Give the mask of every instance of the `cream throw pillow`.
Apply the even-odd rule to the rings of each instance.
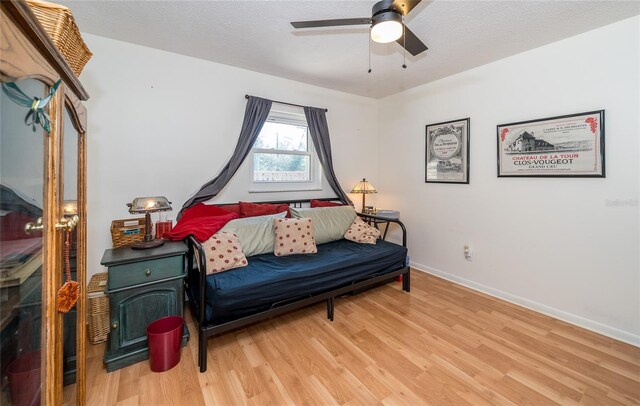
[[[314,233],[314,237],[317,244],[321,244],[342,239],[347,230],[351,225],[357,216],[355,209],[351,206],[339,206],[336,207],[300,208],[290,208],[292,217],[297,218],[311,218],[313,222]]]
[[[283,212],[277,214],[236,219],[229,221],[220,231],[225,232],[229,232],[237,235],[242,246],[243,252],[246,257],[273,252],[274,242],[274,237],[273,220],[279,218],[284,218],[287,212]]]

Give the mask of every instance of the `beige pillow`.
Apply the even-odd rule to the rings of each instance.
[[[229,232],[237,235],[243,248],[243,252],[246,257],[273,252],[274,242],[273,220],[279,218],[284,218],[287,212],[283,212],[278,214],[235,219],[230,221],[220,230],[224,232]]]
[[[381,234],[380,230],[368,224],[359,217],[358,217],[348,229],[344,236],[345,239],[359,243],[376,244],[376,241]]]
[[[211,274],[245,266],[249,263],[242,251],[242,248],[238,237],[234,234],[222,231],[215,234],[209,239],[202,244],[206,259],[206,273]]]
[[[351,206],[339,206],[336,207],[300,208],[290,208],[292,217],[297,218],[311,218],[313,222],[314,233],[314,237],[317,244],[321,244],[342,239],[347,230],[351,225],[357,216],[355,209]]]
[[[298,254],[305,254],[316,253],[317,249],[313,233],[313,224],[311,218],[274,219],[275,238],[274,253],[277,256],[284,256]]]

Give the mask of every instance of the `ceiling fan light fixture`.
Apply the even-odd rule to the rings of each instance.
[[[389,43],[397,40],[402,36],[403,28],[401,15],[392,11],[381,13],[373,17],[373,23],[371,27],[371,39],[376,42],[381,43]]]

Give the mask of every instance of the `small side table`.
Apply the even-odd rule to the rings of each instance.
[[[148,349],[146,329],[149,324],[158,319],[169,316],[183,316],[185,263],[186,246],[181,242],[166,242],[161,247],[144,250],[135,250],[128,247],[106,250],[100,264],[108,267],[108,282],[106,292],[109,296],[110,322],[111,326],[104,358],[108,373],[148,358]],[[186,345],[189,336],[189,332],[185,323],[183,330],[182,346]]]
[[[382,238],[384,241],[386,238],[387,232],[389,228],[389,220],[399,220],[399,215],[400,215],[399,211],[387,210],[378,210],[374,215],[381,218],[370,219],[370,223],[374,226],[379,229],[378,225],[384,223],[385,227]]]

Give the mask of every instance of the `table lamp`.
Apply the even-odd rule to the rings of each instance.
[[[134,199],[132,203],[126,203],[129,208],[129,213],[134,214],[145,213],[145,235],[143,241],[137,243],[131,246],[134,249],[145,249],[157,247],[164,244],[164,239],[155,239],[151,232],[152,227],[150,213],[157,212],[168,211],[172,210],[170,203],[165,196],[156,196],[154,197],[139,197]]]
[[[370,194],[377,193],[377,191],[364,177],[361,182],[360,182],[355,186],[351,192],[352,193],[357,193],[362,194],[362,213],[364,213],[365,209],[365,196],[366,194]]]

